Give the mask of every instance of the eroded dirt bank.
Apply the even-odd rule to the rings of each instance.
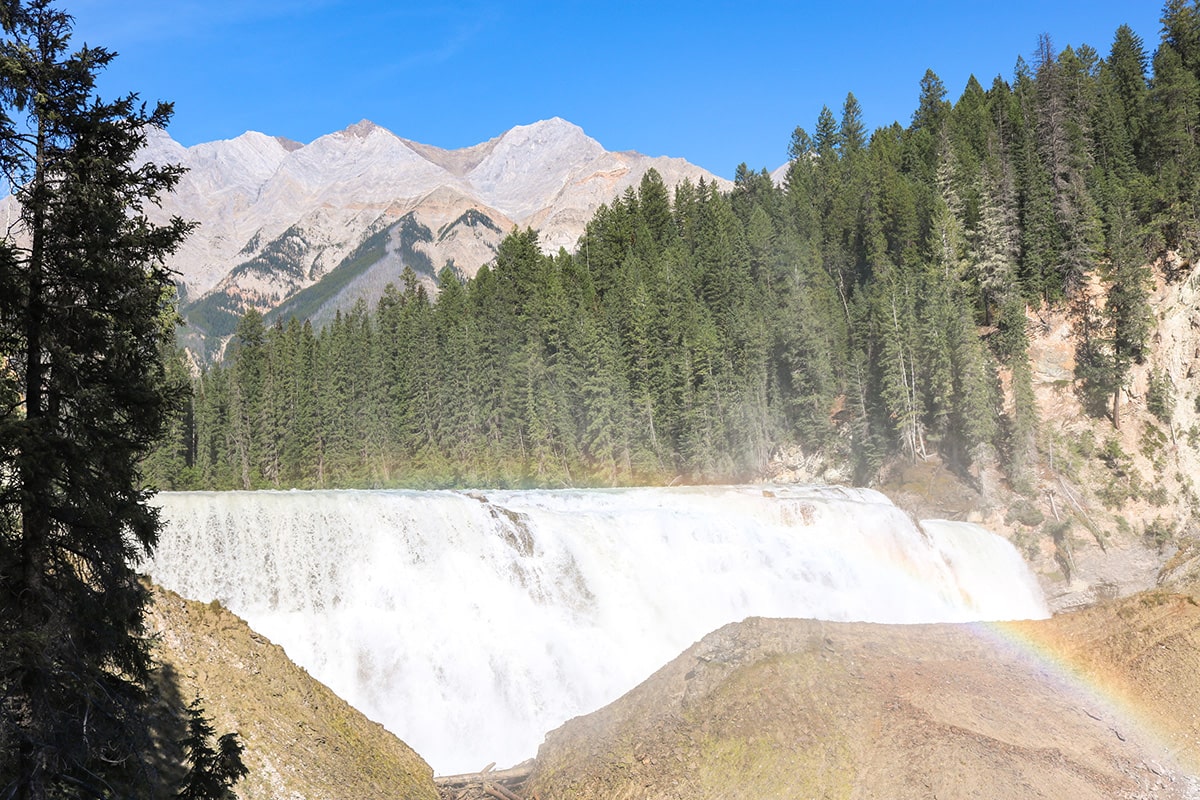
[[[1048,621],[997,625],[888,626],[754,618],[713,632],[612,706],[571,721],[548,736],[527,791],[540,798],[886,798],[1200,798],[1195,769],[1200,762],[1200,690],[1200,610],[1187,595],[1141,595]]]
[[[241,800],[437,800],[431,768],[409,747],[378,724],[372,722],[291,661],[281,648],[250,629],[243,620],[217,604],[199,604],[157,587],[147,627],[159,638],[157,656],[163,663],[163,679],[174,702],[188,704],[198,692],[218,732],[238,731],[245,746],[244,760],[251,773],[235,789]]]

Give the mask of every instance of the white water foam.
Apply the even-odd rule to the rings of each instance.
[[[712,629],[754,615],[902,623],[1038,618],[1049,615],[1036,581],[1010,543],[975,525],[934,520],[920,528],[878,492],[831,487],[755,486],[657,489],[453,492],[384,491],[160,493],[166,528],[147,572],[159,583],[197,601],[219,600],[341,696],[414,747],[441,774],[475,770],[492,761],[508,765],[533,756],[544,734],[570,717],[610,703]]]

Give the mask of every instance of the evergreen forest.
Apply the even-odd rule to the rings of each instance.
[[[729,192],[704,182],[667,188],[655,172],[595,213],[574,253],[542,254],[534,230],[514,230],[500,245],[495,260],[468,280],[446,268],[433,296],[410,271],[371,308],[361,303],[320,330],[295,319],[268,325],[256,311],[243,316],[223,360],[193,379],[191,400],[168,441],[145,462],[149,481],[163,489],[372,486],[548,486],[739,480],[756,475],[779,447],[798,447],[842,464],[855,481],[868,482],[890,458],[936,456],[962,470],[986,461],[1001,466],[1016,488],[1026,485],[1037,456],[1037,420],[1027,348],[1029,331],[1044,308],[1069,310],[1076,335],[1077,387],[1090,411],[1120,424],[1120,391],[1147,351],[1151,266],[1173,252],[1190,261],[1200,243],[1200,11],[1195,3],[1172,0],[1164,6],[1162,38],[1152,52],[1128,26],[1117,30],[1106,56],[1086,45],[1059,49],[1043,35],[1030,62],[1019,57],[1011,80],[969,81],[956,100],[931,70],[921,78],[912,121],[868,132],[854,94],[792,134],[785,181],[741,166]]]

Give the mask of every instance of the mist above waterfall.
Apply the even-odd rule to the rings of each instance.
[[[477,769],[488,762],[514,763],[534,755],[544,733],[567,719],[611,702],[709,631],[748,616],[785,616],[897,623],[1037,618],[1048,615],[1037,583],[1011,545],[977,526],[937,521],[920,528],[878,492],[827,487],[755,487],[461,493],[394,491],[184,493],[159,495],[166,527],[148,573],[159,583],[197,601],[218,599],[345,699],[404,739],[442,773]]]

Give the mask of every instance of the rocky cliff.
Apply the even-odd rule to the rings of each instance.
[[[1131,366],[1129,381],[1121,394],[1118,426],[1110,413],[1098,416],[1085,413],[1075,372],[1076,320],[1068,308],[1030,307],[1026,313],[1030,363],[1038,419],[1037,456],[1024,487],[1017,489],[994,462],[983,460],[966,473],[934,456],[923,460],[895,459],[882,469],[874,486],[918,518],[967,519],[1009,537],[1037,572],[1051,608],[1056,612],[1200,578],[1200,383],[1200,267],[1172,254],[1153,265],[1154,285],[1150,299],[1154,323],[1145,359]],[[780,453],[767,471],[770,481],[847,482],[846,466],[797,449]],[[998,387],[1010,409],[1014,399],[1010,372],[1001,369]]]

